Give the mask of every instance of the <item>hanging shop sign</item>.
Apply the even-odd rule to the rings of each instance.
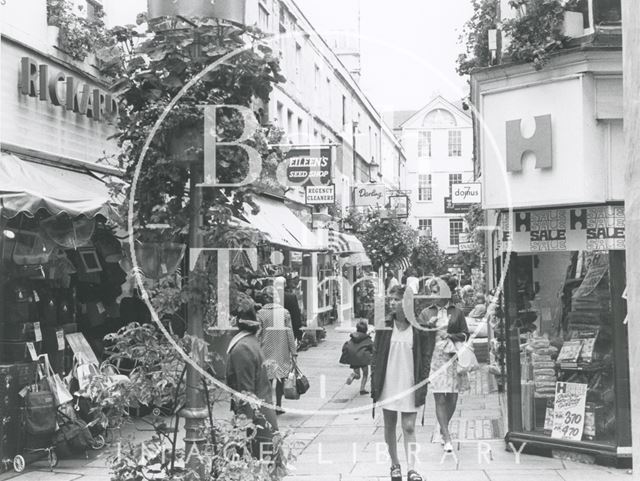
[[[551,437],[576,441],[580,441],[582,438],[585,418],[585,409],[588,384],[561,382],[557,382],[555,394]]]
[[[625,249],[625,221],[624,206],[604,206],[550,209],[513,212],[511,217],[506,211],[501,214],[501,243],[502,251],[527,252],[566,251],[600,251]]]
[[[395,217],[402,218],[407,218],[409,214],[409,197],[405,195],[400,195],[396,196],[389,196],[389,211],[394,214]]]
[[[312,146],[308,147],[300,146],[295,146],[288,151],[285,158],[287,183],[291,186],[299,186],[316,185],[314,186],[329,185],[332,183],[332,151],[331,147],[322,147]]]
[[[20,67],[19,92],[25,96],[36,97],[40,100],[98,121],[111,121],[118,116],[118,104],[116,98],[106,91],[92,86],[62,71],[50,71],[50,66],[46,64],[39,64],[30,57],[22,57]]]
[[[467,203],[463,204],[457,203],[459,204],[454,204],[451,197],[444,197],[444,212],[451,214],[464,214],[468,212],[471,204]]]
[[[451,204],[480,204],[482,199],[481,190],[481,183],[460,183],[451,185]]]
[[[335,204],[335,184],[330,185],[322,186],[309,185],[305,187],[305,203],[311,205],[318,205]]]
[[[459,233],[459,242],[458,247],[459,251],[472,251],[476,249],[477,245],[470,233]]]
[[[385,197],[386,189],[384,184],[372,183],[360,184],[355,186],[354,191],[354,205],[364,207],[383,207],[385,203]]]

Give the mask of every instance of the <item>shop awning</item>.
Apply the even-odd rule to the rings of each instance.
[[[328,240],[329,248],[332,251],[337,254],[358,253],[364,253],[365,251],[363,244],[353,235],[333,230],[329,230]]]
[[[355,253],[345,257],[339,259],[340,265],[341,267],[346,266],[350,267],[353,266],[358,267],[371,266],[371,261],[365,253],[361,252],[359,253]]]
[[[72,217],[83,215],[90,217],[101,215],[108,219],[116,218],[117,214],[110,204],[110,196],[108,187],[98,179],[90,175],[41,164],[25,161],[13,155],[2,153],[0,157],[0,210],[3,217],[11,218],[23,212],[33,216],[39,209],[44,209],[53,215],[65,213]]]
[[[248,205],[245,210],[245,218],[251,226],[264,233],[270,243],[298,251],[320,251],[327,250],[327,246],[323,245],[318,235],[311,231],[282,201],[262,196],[254,196],[254,200],[261,210],[257,215],[253,215]]]

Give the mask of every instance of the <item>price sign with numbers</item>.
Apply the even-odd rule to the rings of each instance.
[[[587,384],[575,383],[557,382],[554,402],[553,423],[551,437],[556,438],[579,441],[582,437],[584,425],[586,397],[587,395]]]

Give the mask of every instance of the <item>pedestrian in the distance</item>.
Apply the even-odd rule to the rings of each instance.
[[[396,276],[391,269],[388,269],[386,273],[385,284],[385,291],[388,296],[391,290],[391,289],[401,284],[399,282],[396,277]]]
[[[297,356],[296,344],[292,328],[290,313],[281,305],[276,289],[270,285],[259,292],[259,300],[263,305],[256,315],[260,324],[260,328],[258,332],[258,338],[265,356],[265,362],[269,379],[275,381],[276,405],[276,415],[284,412],[281,407],[284,390],[284,380],[292,370],[294,360]]]
[[[290,276],[286,281],[284,296],[284,308],[290,313],[294,336],[297,342],[301,341],[303,333],[302,328],[303,323],[302,320],[302,314],[297,294],[296,292],[298,288],[299,281],[299,277]]]
[[[404,292],[403,287],[397,287],[391,290],[390,306],[392,311],[387,323],[386,329],[378,330],[375,336],[372,364],[371,393],[374,403],[379,403],[383,409],[384,435],[392,465],[390,471],[392,481],[402,481],[402,471],[398,455],[396,425],[400,416],[406,460],[408,468],[407,481],[422,481],[422,477],[414,470],[416,453],[416,441],[415,426],[418,409],[425,403],[427,387],[434,337],[432,332],[425,332],[411,325],[404,314],[402,303]],[[420,383],[419,389],[412,390]]]
[[[350,338],[343,346],[342,355],[340,361],[343,364],[348,364],[353,371],[347,379],[346,383],[349,385],[355,380],[360,379],[360,394],[362,395],[370,393],[366,389],[369,373],[369,366],[371,362],[373,351],[373,342],[368,333],[368,322],[361,320],[356,324],[356,332],[350,333]]]

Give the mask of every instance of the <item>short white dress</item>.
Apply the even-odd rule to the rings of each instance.
[[[382,403],[400,394],[405,393],[404,395],[388,403],[381,406],[384,409],[392,411],[409,413],[419,411],[415,404],[415,392],[411,390],[414,386],[413,334],[413,330],[410,326],[403,330],[399,330],[394,323],[390,342],[389,355],[387,363],[384,383],[378,403]]]

